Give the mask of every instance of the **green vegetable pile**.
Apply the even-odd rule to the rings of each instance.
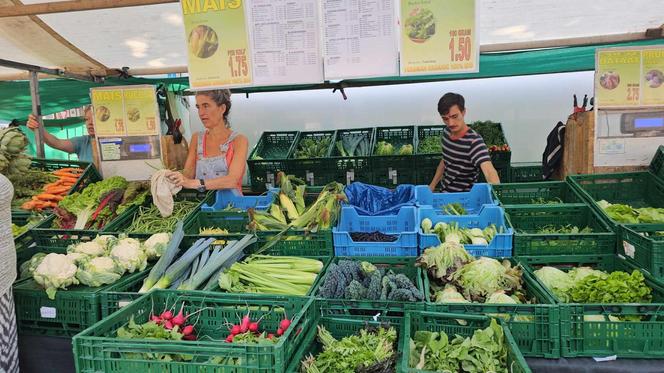
[[[432,227],[433,223],[429,218],[424,218],[421,223],[421,229],[424,234],[436,234],[439,238],[441,242],[452,242],[461,244],[484,245],[488,245],[498,233],[503,233],[503,226],[498,230],[494,224],[483,229],[477,228],[460,228],[457,222],[446,223],[440,222]],[[451,212],[458,212],[458,205],[456,209],[447,209]]]
[[[510,371],[507,366],[507,358],[508,352],[503,328],[492,318],[490,326],[485,329],[476,329],[471,337],[464,337],[457,335],[451,341],[445,332],[416,331],[410,342],[410,367],[422,370],[440,372],[473,372],[480,373],[487,372],[506,373]]]
[[[635,270],[630,274],[622,271],[616,271],[609,273],[593,269],[589,267],[578,267],[566,272],[554,267],[546,266],[532,272],[557,298],[566,303],[572,302],[577,303],[648,303],[652,300],[651,290],[645,283],[645,279],[641,271]]]
[[[12,223],[12,234],[14,238],[17,237],[26,232],[32,227],[39,223],[39,222],[45,217],[39,214],[34,214],[29,217],[27,222],[23,225],[19,225]]]
[[[461,203],[456,202],[454,203],[450,203],[442,207],[444,213],[447,215],[465,215],[468,213],[465,209],[461,204]]]
[[[425,298],[422,293],[405,274],[395,274],[392,270],[380,269],[370,263],[351,260],[339,260],[338,263],[332,263],[328,268],[325,280],[319,288],[318,296],[323,298],[334,299],[365,300],[421,301]]]
[[[54,221],[55,227],[66,229],[101,229],[118,215],[125,211],[129,207],[142,204],[149,193],[149,183],[129,182],[121,176],[116,176],[88,185],[83,191],[74,193],[65,197],[54,210],[57,217]],[[162,229],[153,228],[158,231]]]
[[[319,260],[297,257],[281,256],[253,255],[242,262],[235,263],[227,270],[222,273],[218,281],[220,288],[224,291],[234,293],[254,293],[296,295],[305,296],[323,268],[323,263]]]
[[[428,275],[433,297],[437,303],[465,303],[469,302],[490,303],[521,303],[525,296],[521,293],[522,287],[522,271],[520,267],[512,267],[508,259],[501,262],[492,258],[483,257],[476,259],[468,253],[458,242],[445,242],[436,247],[427,248],[417,260],[416,265],[422,268]]]
[[[320,139],[306,138],[301,140],[298,145],[298,147],[294,154],[294,158],[300,159],[315,158],[319,158],[327,156],[328,149],[332,141],[332,136],[330,135]]]
[[[31,161],[24,153],[29,143],[28,139],[20,129],[8,127],[0,130],[0,173],[1,173],[7,176],[13,174],[18,176],[23,172],[28,170],[31,164]]]
[[[482,136],[484,143],[488,146],[490,151],[508,151],[509,147],[504,134],[499,123],[497,123],[490,121],[477,121],[470,124],[470,128],[477,132]]]
[[[542,198],[544,197],[538,197],[540,198],[532,199],[531,202],[533,204],[549,205],[556,204],[562,204],[563,202],[561,198],[556,197],[548,199]]]
[[[420,141],[418,145],[418,149],[417,150],[418,154],[442,154],[442,136],[428,136]]]
[[[124,231],[127,233],[143,233],[155,231],[173,232],[178,221],[183,219],[198,207],[199,203],[192,201],[175,201],[172,215],[166,218],[162,217],[157,207],[152,204],[148,207],[144,206],[140,207],[138,212],[134,216],[131,225]]]
[[[19,208],[25,202],[29,201],[32,197],[41,193],[44,185],[56,181],[58,178],[49,172],[37,169],[29,169],[27,170],[23,170],[18,174],[10,173],[6,175],[12,183],[14,187],[14,197],[12,201],[12,208]]]
[[[541,226],[531,230],[520,230],[521,233],[550,234],[581,234],[592,233],[593,229],[587,226],[582,228],[569,224],[565,225],[549,225]]]
[[[347,133],[341,135],[341,140],[337,141],[335,145],[338,153],[337,155],[343,157],[350,157],[367,156],[371,155],[370,138],[369,134],[357,133]]]
[[[396,363],[397,353],[395,346],[397,339],[396,329],[392,327],[367,327],[360,330],[357,334],[345,337],[339,340],[335,339],[324,327],[319,325],[317,338],[322,345],[322,352],[315,356],[310,356],[303,360],[301,369],[303,373],[366,373],[372,372],[379,373],[396,372]]]
[[[642,223],[645,224],[659,224],[664,223],[664,208],[644,207],[646,208],[634,208],[625,204],[612,204],[604,200],[603,200],[596,202],[611,219],[619,223],[636,224]]]
[[[395,152],[396,150],[392,144],[388,142],[384,141],[379,141],[376,145],[375,151],[375,155],[381,156],[396,155],[413,155],[413,145],[409,144],[402,145],[397,153]]]

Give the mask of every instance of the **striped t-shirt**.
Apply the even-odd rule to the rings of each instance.
[[[443,158],[445,165],[443,177],[441,183],[444,192],[461,192],[470,190],[472,186],[477,180],[479,175],[481,162],[490,161],[489,152],[481,136],[470,128],[462,138],[455,140],[451,139],[451,132],[445,126],[442,138]]]

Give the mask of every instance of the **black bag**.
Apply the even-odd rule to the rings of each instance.
[[[542,176],[543,180],[548,180],[558,168],[563,156],[564,140],[566,125],[560,121],[559,121],[547,137],[547,144],[543,153],[542,164]]]

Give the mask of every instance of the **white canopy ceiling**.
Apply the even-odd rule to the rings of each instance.
[[[99,71],[128,67],[135,76],[147,73],[182,72],[187,64],[181,11],[179,2],[155,5],[5,18],[0,18],[0,58],[46,67],[65,68],[74,72]],[[640,0],[627,1],[621,0],[590,1],[586,0],[480,0],[480,38],[483,49],[491,45],[634,33],[661,26],[664,22],[664,1]],[[22,71],[0,67],[0,79],[17,78]],[[0,0],[0,6],[14,6],[22,4],[17,0]],[[38,0],[23,0],[23,5],[58,1]]]

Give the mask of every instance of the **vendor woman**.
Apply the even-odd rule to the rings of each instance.
[[[173,171],[166,174],[169,180],[179,186],[189,189],[196,189],[200,191],[224,189],[236,189],[240,192],[245,171],[248,148],[248,141],[245,136],[231,130],[228,118],[231,107],[230,90],[211,90],[196,92],[196,107],[205,130],[192,134],[188,155],[182,172]]]

